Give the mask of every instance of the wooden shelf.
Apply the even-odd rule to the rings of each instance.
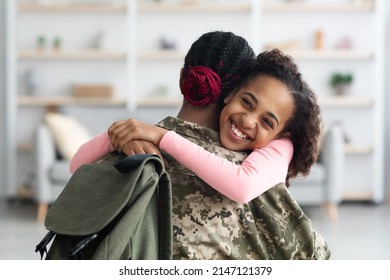
[[[239,13],[237,12],[247,13],[251,11],[251,7],[250,3],[222,4],[199,3],[195,2],[193,3],[172,4],[166,3],[140,3],[138,6],[140,12],[211,12],[215,13],[218,12],[223,13],[230,12]],[[375,8],[373,3],[367,2],[369,3],[353,4],[344,3],[340,4],[316,4],[298,3],[264,4],[261,9],[265,12],[328,12],[371,12]],[[98,12],[104,12],[125,13],[127,10],[127,6],[123,4],[118,4],[114,5],[108,4],[47,4],[21,3],[16,6],[19,12],[54,12],[58,13],[65,12],[89,12],[93,13]]]
[[[346,154],[353,155],[368,155],[373,153],[373,147],[368,145],[360,145],[346,144],[345,147]]]
[[[372,59],[374,56],[373,52],[368,51],[352,50],[297,50],[287,49],[282,51],[291,56],[295,59],[322,59],[326,60],[331,59],[340,60],[363,60]],[[185,53],[180,51],[172,50],[152,50],[150,51],[143,51],[138,54],[138,58],[143,60],[152,59],[182,59],[185,57]]]
[[[350,13],[359,12],[371,12],[374,8],[374,4],[371,2],[364,3],[354,4],[349,3],[331,4],[333,3],[324,4],[320,4],[296,3],[264,4],[261,9],[265,12],[276,12],[280,13],[285,12],[306,12],[310,13],[319,12],[324,13],[347,12],[352,12]]]
[[[121,13],[125,13],[127,9],[127,5],[120,5],[90,4],[42,4],[26,3],[22,3],[17,5],[17,9],[21,12],[41,12],[46,13],[55,12],[59,13],[64,12],[108,12]]]
[[[283,52],[291,56],[295,59],[318,59],[327,60],[331,59],[338,60],[366,60],[374,58],[374,53],[371,51],[358,50],[350,49],[342,49],[314,50],[316,49],[311,50],[307,49],[308,50],[294,49],[284,49]]]
[[[21,106],[76,106],[80,105],[85,106],[125,106],[127,101],[123,98],[99,97],[84,97],[62,96],[51,97],[45,96],[18,96],[18,105]]]
[[[157,97],[152,97],[148,98],[140,99],[137,104],[138,104],[138,107],[178,107],[182,105],[183,99],[177,98]]]
[[[320,106],[329,107],[368,107],[373,106],[374,102],[372,97],[363,97],[341,96],[319,96],[318,99]]]
[[[347,97],[329,96],[323,97],[319,96],[319,103],[321,106],[332,107],[332,106],[337,107],[368,107],[373,105],[373,101],[372,98],[358,97]],[[174,99],[170,98],[154,97],[156,98],[151,97],[151,98],[142,99],[138,102],[139,106],[164,106],[181,105],[183,99]]]
[[[199,3],[196,2],[192,3],[173,4],[165,3],[139,3],[139,12],[199,12],[222,13],[231,12],[238,13],[240,12],[245,13],[249,13],[251,10],[251,5],[247,3],[247,4],[243,3],[239,4],[226,4],[228,3],[221,4]]]
[[[96,50],[55,50],[51,51],[43,50],[20,50],[18,53],[18,57],[21,59],[56,59],[65,60],[69,59],[84,60],[93,60],[97,59],[100,60],[122,60],[126,59],[126,54],[123,52],[115,52]]]

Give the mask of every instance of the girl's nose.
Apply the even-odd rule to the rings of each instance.
[[[256,127],[257,120],[256,117],[250,114],[244,114],[242,117],[242,127],[245,128],[250,129]]]

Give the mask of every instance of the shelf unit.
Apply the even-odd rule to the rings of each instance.
[[[252,8],[251,4],[247,1],[242,1],[243,3],[228,3],[230,2],[222,3],[214,3],[210,0],[208,3],[204,2],[182,3],[174,4],[176,3],[166,3],[162,2],[158,3],[149,3],[141,1],[139,5],[138,11],[139,13],[152,12],[156,12],[160,13],[164,12],[177,13],[192,13],[196,12],[217,13],[224,13],[228,12],[239,13],[249,13]]]
[[[51,97],[41,96],[19,96],[17,100],[19,106],[23,106],[25,107],[30,106],[34,107],[35,106],[56,107],[61,106],[119,106],[126,106],[126,98],[104,97],[84,97],[62,96]]]
[[[325,123],[329,124],[335,121],[342,121],[346,132],[351,139],[346,145],[347,169],[345,189],[341,190],[346,199],[363,197],[374,202],[382,202],[384,195],[383,150],[383,137],[381,133],[384,121],[382,106],[384,92],[383,83],[384,24],[383,1],[367,1],[354,4],[349,1],[330,2],[326,1],[312,1],[308,0],[293,3],[269,1],[252,1],[238,4],[237,12],[247,14],[251,19],[249,24],[251,31],[245,36],[257,52],[265,49],[268,45],[277,44],[284,40],[289,41],[292,34],[303,34],[306,38],[301,45],[296,48],[282,49],[296,60],[301,67],[303,74],[308,77],[309,83],[319,96],[319,103],[323,111]],[[140,4],[137,17],[142,17],[146,14],[158,15],[161,20],[164,16],[171,17],[181,13],[188,17],[203,13],[232,13],[230,7],[215,12],[215,6],[206,4],[202,1],[202,5],[177,6],[169,4]],[[334,96],[326,81],[333,70],[346,71],[352,71],[356,76],[356,82],[349,96]],[[154,66],[167,64],[175,62],[185,56],[180,51],[166,52],[152,50],[138,53],[138,64],[149,63]],[[180,98],[174,97],[168,99],[155,98],[142,95],[143,99],[137,103],[142,106],[170,106],[175,103],[180,104]],[[314,49],[312,42],[307,42],[307,37],[313,36],[321,24],[325,30],[325,39],[328,43],[322,49]],[[335,48],[336,39],[334,33],[341,37],[343,33],[350,34],[356,45],[352,48]],[[361,28],[362,35],[366,43],[358,40],[360,35],[357,31],[362,25],[362,21],[376,31],[367,32],[367,28]],[[335,23],[330,20],[325,20],[321,22],[321,18],[328,18],[331,16],[337,18]],[[337,32],[327,32],[326,28],[330,24]],[[310,24],[301,25],[304,17],[308,17]],[[311,74],[315,72],[322,74],[318,77]],[[362,122],[357,125],[355,121]],[[278,33],[281,37],[277,38]]]
[[[302,1],[301,2],[279,3],[271,3],[266,1],[262,7],[263,12],[275,12],[279,13],[286,12],[314,13],[340,13],[363,12],[372,12],[374,9],[374,3],[370,1],[366,1],[356,2],[356,4],[350,3],[353,1],[348,2],[344,1],[340,1],[339,3],[335,3],[323,1],[322,3],[314,2],[313,3],[309,1],[306,3]]]
[[[125,60],[127,56],[125,52],[115,52],[96,50],[81,50],[73,51],[65,50],[67,51],[57,50],[48,51],[32,50],[20,50],[17,55],[19,59],[24,60],[50,60],[48,59],[55,60]]]
[[[384,99],[384,30],[384,0],[351,2],[347,0],[334,1],[310,0],[293,2],[264,0],[227,1],[185,1],[175,4],[170,1],[157,2],[138,0],[124,0],[114,5],[106,4],[93,5],[71,4],[40,5],[32,3],[15,4],[15,0],[8,0],[8,40],[16,42],[15,23],[18,14],[34,16],[56,15],[56,19],[70,12],[77,17],[85,14],[102,16],[109,14],[126,17],[125,26],[128,36],[128,45],[122,50],[87,50],[80,48],[64,48],[60,51],[42,51],[9,43],[8,81],[12,81],[7,91],[8,110],[7,141],[11,166],[16,164],[15,150],[29,151],[28,142],[15,143],[17,109],[36,110],[51,106],[125,107],[138,110],[144,109],[179,107],[182,99],[178,87],[178,75],[186,52],[194,40],[202,33],[212,30],[229,30],[246,38],[257,53],[271,45],[280,45],[283,51],[295,59],[309,83],[318,95],[325,122],[342,121],[351,141],[346,145],[347,163],[347,181],[344,191],[344,198],[365,198],[379,203],[384,198],[384,137],[381,133],[384,126],[384,114],[382,106]],[[122,95],[109,99],[79,99],[66,94],[51,96],[28,96],[19,92],[16,83],[17,63],[46,64],[62,63],[68,66],[72,63],[95,63],[125,63],[124,76],[128,84]],[[334,96],[327,83],[327,77],[334,70],[355,72],[356,78],[350,96]],[[338,49],[333,46],[342,34],[348,34],[356,42],[353,49]],[[325,31],[325,46],[321,49],[314,49],[311,38],[320,27]],[[159,40],[163,37],[177,43],[174,50],[162,50],[159,46]],[[285,48],[280,42],[294,43],[300,41],[299,47]],[[6,174],[15,178],[15,170]],[[9,178],[7,185],[16,183]],[[333,27],[334,32],[327,32]]]
[[[40,4],[33,1],[25,2],[14,0],[8,0],[6,4],[7,25],[7,71],[8,75],[7,102],[7,118],[6,139],[8,166],[6,182],[7,187],[6,196],[13,197],[18,193],[26,163],[33,157],[32,143],[34,127],[40,122],[45,110],[60,110],[65,107],[76,108],[100,108],[104,110],[111,108],[126,108],[129,103],[131,87],[127,85],[126,81],[131,82],[129,61],[130,55],[129,44],[124,40],[120,42],[120,47],[110,48],[95,48],[86,44],[78,44],[72,33],[68,31],[66,26],[75,20],[80,24],[80,28],[76,27],[78,32],[82,32],[92,40],[108,20],[115,21],[120,19],[122,30],[128,29],[129,19],[128,8],[133,5],[131,0],[118,4],[75,4],[69,1],[69,5],[63,2],[58,4]],[[58,76],[64,77],[63,81],[58,80],[62,87],[41,90],[29,95],[23,87],[22,72],[29,68],[38,69],[47,69],[46,76],[40,79],[50,79],[51,72],[56,72]],[[113,81],[114,87],[119,88],[112,97],[76,97],[71,94],[69,85],[79,83],[98,83],[99,79],[106,84]],[[49,48],[40,49],[35,45],[39,27],[42,33],[46,33],[47,39],[60,35],[63,41],[60,49]],[[107,70],[104,74],[103,68],[109,69],[114,73],[121,71],[122,81],[113,79],[108,82],[104,79],[111,74]],[[51,24],[47,25],[44,21],[45,17]],[[93,30],[87,25],[98,26]],[[66,73],[61,72],[61,68],[67,69]],[[34,34],[35,38],[29,36],[28,32]],[[96,77],[92,74],[85,75],[85,73],[95,73]],[[118,28],[111,33],[119,32]],[[84,71],[80,76],[76,74]],[[82,74],[86,76],[84,82]]]
[[[385,188],[384,177],[384,137],[382,133],[384,126],[384,111],[382,105],[384,101],[384,79],[383,75],[384,67],[384,1],[356,1],[356,5],[350,1],[329,2],[308,0],[292,3],[276,3],[272,1],[263,1],[261,18],[262,30],[262,45],[266,47],[271,45],[285,47],[284,51],[296,59],[304,75],[313,89],[317,92],[325,123],[342,122],[346,135],[350,140],[346,145],[346,153],[347,159],[345,187],[342,191],[343,198],[347,200],[368,200],[378,203],[383,201]],[[329,87],[327,78],[334,71],[352,72],[355,76],[353,86],[348,96],[334,96]],[[323,48],[315,49],[314,34],[318,31],[322,31],[324,38]],[[352,48],[334,48],[342,37],[352,40]],[[280,24],[281,28],[276,27],[269,32],[267,26],[275,26],[283,20],[285,24]],[[306,40],[302,39],[305,35]]]

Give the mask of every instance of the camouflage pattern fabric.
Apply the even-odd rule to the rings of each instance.
[[[173,212],[172,216],[173,230],[173,259],[211,260],[216,259],[235,259],[239,260],[258,259],[330,259],[330,251],[326,242],[312,227],[311,222],[291,195],[284,184],[280,184],[272,188],[262,195],[246,204],[239,204],[222,195],[213,189],[189,170],[182,166],[168,154],[164,153],[166,170],[171,177],[173,201]],[[172,117],[168,117],[161,121],[158,125],[169,130],[173,130],[207,150],[238,164],[245,158],[246,154],[227,150],[221,146],[217,132],[207,128]]]

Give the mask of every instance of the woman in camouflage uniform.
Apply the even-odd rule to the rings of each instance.
[[[326,243],[313,229],[310,221],[304,214],[290,194],[284,184],[279,184],[248,203],[238,203],[230,199],[213,189],[193,173],[181,165],[167,154],[163,154],[167,170],[171,178],[173,191],[174,257],[176,259],[320,259],[329,258],[330,253]],[[185,80],[186,72],[190,65],[199,65],[199,63],[191,60],[191,54],[203,54],[194,56],[204,61],[203,65],[213,68],[217,65],[221,68],[216,70],[222,81],[221,96],[226,96],[236,85],[238,69],[249,60],[253,53],[245,41],[243,46],[236,43],[241,40],[229,33],[217,32],[203,35],[191,48],[186,58],[181,81]],[[218,155],[240,164],[248,154],[244,152],[235,152],[228,150],[221,146],[217,132],[219,112],[217,102],[201,106],[189,103],[185,100],[177,118],[169,117],[157,124],[166,129],[175,131],[193,142]],[[133,141],[122,147],[124,153],[129,154],[139,152],[138,148],[146,143],[139,141]],[[153,147],[148,142],[146,148],[142,148],[144,152],[154,152]],[[240,56],[236,49],[238,44],[240,51],[247,50],[246,55]],[[237,58],[232,65],[228,65],[227,61],[231,61],[234,54]],[[223,83],[224,79],[230,82]],[[225,51],[221,51],[222,46]]]

